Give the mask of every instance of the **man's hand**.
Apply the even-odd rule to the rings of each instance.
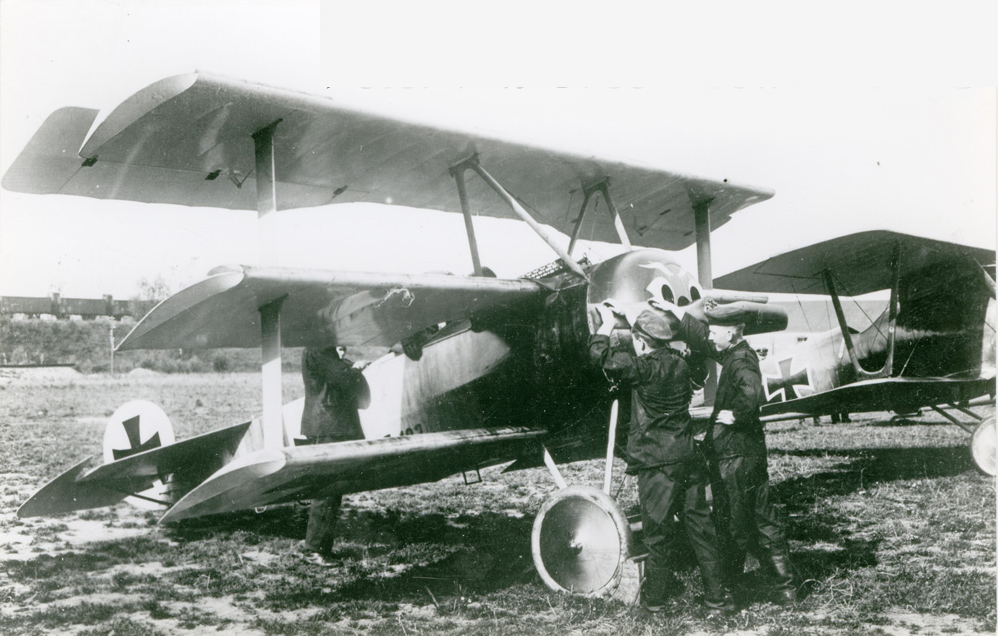
[[[722,410],[718,412],[716,422],[725,425],[730,425],[734,424],[735,420],[734,416],[733,411],[729,410]]]
[[[621,314],[611,299],[604,302],[596,305],[595,304],[594,309],[601,319],[601,324],[595,333],[601,335],[610,335],[617,322],[617,316]]]
[[[712,299],[708,298],[695,301],[683,307],[679,307],[673,303],[663,300],[653,299],[649,301],[649,305],[663,312],[670,313],[681,321],[684,315],[689,314],[694,318],[702,322],[706,322],[706,312],[716,306],[716,302]]]

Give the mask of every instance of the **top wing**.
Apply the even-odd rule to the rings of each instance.
[[[347,202],[389,203],[452,212],[462,211],[450,165],[476,151],[482,165],[541,222],[570,234],[581,207],[583,189],[609,178],[611,195],[634,244],[678,250],[694,243],[693,201],[710,201],[710,227],[721,227],[737,210],[771,197],[773,192],[704,179],[621,161],[502,141],[479,135],[414,123],[344,108],[332,100],[194,72],[164,79],[134,94],[97,124],[97,110],[66,108],[52,114],[2,179],[7,190],[234,209],[256,210],[254,134],[278,121],[273,138],[278,210]],[[476,177],[466,181],[473,212],[489,216],[515,218],[504,202]],[[608,214],[589,212],[583,235],[594,240],[617,240],[613,221]]]
[[[893,272],[891,263],[896,245],[900,245],[901,273],[903,279],[908,272],[934,265],[942,266],[956,259],[972,259],[984,267],[995,264],[995,251],[976,248],[894,232],[878,230],[853,234],[829,240],[772,257],[762,262],[715,279],[716,286],[725,289],[762,292],[820,294],[827,293],[823,280],[823,271],[829,270],[838,284],[839,280],[846,287],[840,290],[843,295],[855,296],[891,288]]]
[[[390,346],[439,322],[466,318],[492,310],[514,306],[527,309],[532,302],[541,302],[549,291],[533,281],[464,276],[387,274],[283,268],[226,267],[213,271],[208,278],[169,297],[145,316],[119,345],[118,350],[179,348],[257,347],[261,344],[260,308],[280,301],[282,344],[291,347],[328,345],[331,341],[343,345]]]

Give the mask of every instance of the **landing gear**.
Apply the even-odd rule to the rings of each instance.
[[[571,486],[558,491],[544,503],[534,522],[531,543],[534,564],[543,581],[553,590],[588,596],[601,596],[611,593],[620,581],[624,566],[630,552],[630,528],[626,517],[611,497],[598,489],[585,486]]]
[[[996,477],[996,433],[995,416],[990,416],[980,423],[974,431],[971,437],[970,446],[971,455],[977,468],[984,474],[992,477]]]
[[[568,486],[558,470],[553,459],[545,448],[544,460],[560,490],[547,499],[536,516],[532,531],[531,548],[534,565],[545,584],[553,590],[586,596],[607,596],[614,593],[620,584],[631,552],[631,529],[627,518],[610,495],[611,476],[613,463],[619,402],[614,401],[611,407],[606,463],[603,490],[586,486]]]
[[[931,408],[954,424],[962,428],[971,434],[969,449],[976,468],[982,473],[991,477],[996,477],[996,431],[994,414],[982,417],[970,410],[968,406],[962,406],[950,403],[949,407],[975,419],[972,423],[965,423],[938,407],[933,405]]]

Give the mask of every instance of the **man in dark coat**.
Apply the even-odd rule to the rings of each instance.
[[[345,357],[346,348],[342,346],[320,349],[305,348],[302,359],[302,372],[305,391],[305,402],[302,420],[301,432],[310,444],[318,444],[359,439],[363,437],[358,410],[368,393],[367,383],[361,371],[361,367]]]
[[[345,357],[346,348],[339,346],[322,349],[304,349],[302,361],[302,372],[305,390],[305,401],[302,418],[301,432],[306,438],[298,444],[321,444],[346,441],[364,438],[357,407],[366,408],[366,402],[369,398],[369,388],[361,370],[363,365],[354,363]],[[335,526],[343,496],[337,494],[311,503],[303,550],[324,559],[330,556],[335,538]]]
[[[770,600],[781,605],[794,604],[796,595],[786,536],[778,511],[769,498],[769,483],[767,451],[763,426],[759,418],[759,410],[764,399],[758,355],[742,337],[744,325],[738,323],[737,315],[712,321],[709,327],[705,324],[704,311],[712,309],[713,301],[707,300],[682,308],[672,305],[655,305],[664,311],[677,335],[693,349],[718,361],[722,366],[705,442],[711,466],[711,480],[715,514],[731,584],[735,585],[742,576],[747,552],[754,548],[761,564],[771,580],[772,592]]]
[[[727,615],[735,611],[732,597],[724,586],[723,565],[706,495],[708,477],[706,460],[694,443],[689,407],[692,395],[689,367],[681,354],[669,347],[670,333],[662,320],[649,310],[639,314],[631,326],[633,338],[611,345],[611,334],[617,321],[611,301],[595,308],[601,322],[590,342],[590,354],[607,373],[628,383],[632,390],[631,419],[626,452],[629,474],[636,474],[643,521],[643,539],[648,550],[641,592],[641,604],[647,611],[662,611],[668,599],[681,591],[682,587],[671,566],[681,527],[686,534],[697,558],[704,586],[704,603],[709,615]],[[676,513],[682,514],[682,526],[672,521]]]

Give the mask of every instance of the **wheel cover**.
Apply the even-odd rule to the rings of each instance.
[[[980,471],[992,477],[996,476],[996,432],[995,419],[991,417],[980,424],[973,434],[971,441],[971,450],[974,461]]]
[[[619,583],[623,565],[628,555],[630,533],[626,518],[612,499],[596,488],[574,486],[560,491],[547,500],[535,520],[532,538],[532,552],[536,568],[544,581],[551,589],[589,596],[600,595],[613,590]]]

